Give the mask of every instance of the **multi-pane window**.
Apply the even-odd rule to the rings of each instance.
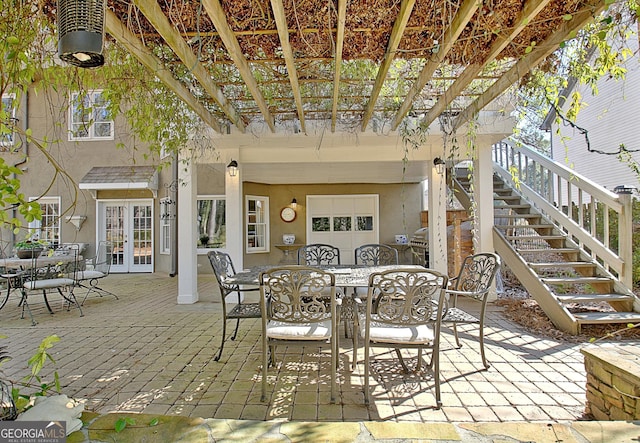
[[[17,121],[15,115],[16,111],[14,103],[15,98],[12,94],[2,95],[2,105],[0,119],[0,146],[12,146],[14,143],[14,127]]]
[[[268,197],[252,196],[246,196],[246,253],[269,252],[270,248],[269,241],[269,201]]]
[[[202,248],[226,248],[226,201],[224,196],[198,196],[197,201],[198,233],[198,246]]]
[[[172,201],[168,196],[160,200],[160,250],[160,254],[169,254],[171,249],[171,223],[175,216],[173,213],[172,209],[174,205]]]
[[[108,110],[108,103],[104,98],[101,91],[91,91],[86,93],[72,93],[71,97],[70,116],[69,120],[70,126],[70,140],[102,140],[114,138],[114,122],[110,118]]]
[[[35,220],[29,224],[29,228],[31,229],[33,238],[37,238],[41,241],[48,242],[51,247],[56,247],[60,242],[60,197],[43,197],[38,200],[42,214],[41,220]]]

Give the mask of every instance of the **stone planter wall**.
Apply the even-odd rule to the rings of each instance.
[[[640,420],[640,350],[636,345],[617,345],[591,346],[582,349],[580,353],[584,354],[587,377],[587,386],[586,395],[587,399],[586,412],[592,414],[596,420]]]

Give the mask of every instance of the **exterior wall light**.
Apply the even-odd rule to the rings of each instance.
[[[436,169],[436,171],[439,175],[443,175],[445,171],[445,162],[442,158],[438,157],[434,158],[433,163]]]
[[[238,171],[238,165],[237,161],[233,160],[231,160],[227,167],[228,172],[231,177],[235,177],[237,175]]]
[[[294,197],[291,202],[291,207],[294,209],[298,208],[297,207],[297,199]]]

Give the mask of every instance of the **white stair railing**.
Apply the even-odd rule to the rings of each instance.
[[[536,209],[566,233],[570,238],[591,255],[592,259],[612,274],[627,288],[632,288],[632,199],[630,194],[622,192],[617,194],[608,190],[530,147],[510,140],[505,140],[493,146],[494,171],[498,174],[528,200],[533,204]],[[617,224],[617,241],[612,242],[611,233]]]

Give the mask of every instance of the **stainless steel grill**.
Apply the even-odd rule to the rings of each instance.
[[[428,228],[421,228],[415,231],[408,244],[411,248],[412,254],[412,264],[416,264],[426,266],[428,266],[429,260],[429,251],[428,232]]]

